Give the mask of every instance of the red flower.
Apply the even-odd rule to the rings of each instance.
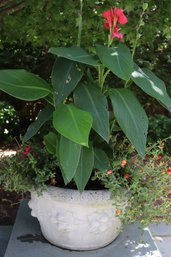
[[[127,163],[127,160],[122,160],[120,165],[123,167],[125,167]]]
[[[121,214],[121,210],[119,209],[117,210],[116,211],[116,215],[120,216],[119,215]]]
[[[112,10],[112,8],[102,13],[102,15],[106,20],[104,24],[104,26],[107,30],[111,30],[111,34],[114,39],[115,37],[120,39],[120,41],[122,41],[123,35],[122,33],[119,33],[119,29],[118,25],[121,24],[126,24],[128,21],[127,17],[124,14],[122,9],[115,6]]]
[[[130,176],[127,172],[124,176],[125,179],[129,179]]]
[[[108,175],[109,173],[109,175],[113,173],[113,171],[112,170],[108,170],[107,173]]]
[[[31,147],[29,145],[25,150],[25,151],[21,153],[27,158],[29,153],[30,153],[31,149]]]
[[[157,159],[158,157],[158,161],[159,160],[163,158],[163,155],[158,155]]]
[[[116,9],[116,13],[118,20],[119,23],[122,24],[126,24],[128,21],[127,17],[125,16],[122,9],[120,7],[117,11],[117,7]]]
[[[122,42],[123,36],[123,34],[119,32],[119,30],[117,26],[116,26],[112,34],[112,37],[115,38],[119,38],[120,42]]]
[[[167,173],[171,175],[171,167],[169,167],[167,171]]]

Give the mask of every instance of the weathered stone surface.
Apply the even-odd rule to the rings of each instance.
[[[0,226],[0,257],[3,257],[5,253],[5,252],[9,239],[12,229],[12,226]]]
[[[149,227],[152,234],[153,238],[159,249],[163,257],[171,257],[171,224],[166,224],[162,223],[158,225],[154,224],[151,224]]]

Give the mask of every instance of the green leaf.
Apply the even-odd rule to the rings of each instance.
[[[80,157],[81,149],[82,146],[73,142],[74,141],[69,140],[66,138],[62,136],[60,137],[59,150],[59,157],[60,165],[64,173],[65,178],[69,183],[75,174],[77,169]]]
[[[109,168],[110,162],[109,164],[109,159],[105,152],[101,149],[97,148],[94,148],[94,168],[101,170],[104,170]]]
[[[148,119],[144,110],[135,96],[130,90],[126,89],[112,89],[110,92],[110,96],[112,103],[114,113],[117,121],[123,131],[131,142],[135,147],[139,154],[143,156],[145,155],[146,147],[146,143],[148,124]]]
[[[35,75],[24,70],[0,70],[0,89],[10,95],[17,98],[22,100],[33,101],[42,98],[46,96],[51,92],[51,88],[48,83],[44,80]]]
[[[53,67],[52,74],[52,84],[54,88],[55,104],[57,105],[63,101],[65,100],[65,98],[69,96],[69,95],[80,81],[83,75],[83,69],[80,68],[77,63],[74,62],[70,60],[68,60],[64,58],[58,58],[55,62]]]
[[[31,123],[27,129],[27,130],[25,134],[22,139],[23,144],[24,143],[34,136],[39,130],[42,126],[44,124],[49,120],[51,119],[53,111],[54,111],[54,108],[52,106],[48,105],[45,108],[40,111],[38,115],[36,120],[32,123]]]
[[[134,67],[134,72],[133,72],[131,77],[135,84],[139,86],[142,90],[159,101],[170,111],[171,111],[171,99],[168,94],[166,90],[166,88],[164,82],[157,77],[153,72],[147,69],[142,69],[135,64]]]
[[[79,85],[74,92],[74,98],[76,106],[88,112],[90,112],[93,118],[93,124],[92,126],[95,131],[107,142],[109,142],[109,120],[108,105],[107,101],[106,96],[101,93],[100,88],[92,84],[90,85]]]
[[[49,132],[48,134],[44,136],[44,143],[48,152],[51,154],[59,156],[58,155],[58,138],[56,134],[52,132]]]
[[[74,177],[74,180],[76,184],[79,191],[82,192],[84,189],[91,175],[93,169],[94,161],[94,153],[93,148],[91,145],[89,148],[83,147],[82,146],[80,158],[78,165],[77,170]]]
[[[50,48],[48,52],[56,55],[60,57],[63,57],[70,60],[81,63],[87,64],[93,66],[97,66],[99,65],[98,61],[86,52],[86,51],[81,48],[76,46],[71,46],[73,47],[54,47]]]
[[[62,135],[67,138],[76,143],[84,146],[88,146],[88,139],[93,120],[91,114],[87,112],[81,110],[70,104],[60,104],[53,114],[53,124],[55,129]]]
[[[50,93],[49,95],[45,97],[45,99],[50,105],[54,106],[54,98],[53,93]]]
[[[133,62],[131,53],[128,47],[122,44],[120,44],[116,47],[113,47],[109,48],[105,46],[101,46],[99,45],[96,47],[98,56],[101,61],[103,66],[106,67],[114,73],[115,75],[124,80],[129,80],[130,77],[133,70]]]

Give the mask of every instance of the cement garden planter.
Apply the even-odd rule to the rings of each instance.
[[[103,247],[111,243],[118,235],[120,231],[121,225],[119,218],[115,217],[116,210],[110,199],[110,192],[107,190],[85,191],[81,194],[76,190],[53,187],[49,187],[47,191],[43,192],[43,194],[38,196],[34,191],[32,194],[32,198],[29,203],[29,206],[32,210],[31,215],[39,220],[42,233],[48,241],[57,246],[68,249],[77,250],[90,250]]]

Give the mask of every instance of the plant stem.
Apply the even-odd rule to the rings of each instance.
[[[141,35],[142,34],[139,34],[140,29],[144,24],[143,17],[147,8],[144,8],[143,6],[143,10],[141,14],[140,15],[140,19],[138,25],[137,23],[136,32],[136,36],[135,41],[133,46],[132,55],[132,59],[134,57],[137,46],[138,40],[140,39]],[[148,5],[147,6],[148,8]]]
[[[105,69],[101,66],[99,64],[98,69],[98,83],[101,89],[101,92],[103,92],[103,88],[105,80],[110,71],[109,68],[105,73]]]
[[[136,36],[133,47],[132,54],[132,58],[134,58],[135,53],[137,46],[139,38],[140,40],[141,34],[139,32],[141,27],[144,25],[143,17],[148,7],[148,4],[144,3],[143,6],[143,10],[141,14],[140,15],[140,19],[138,25],[137,23],[136,32]],[[130,81],[130,77],[125,83],[124,87],[127,88],[133,83],[131,82]]]
[[[98,83],[101,89],[102,92],[103,84],[103,77],[104,69],[100,64],[98,67]]]
[[[77,46],[80,46],[81,45],[81,41],[82,27],[82,16],[83,4],[83,0],[80,0],[80,8],[78,18],[78,35],[77,42]]]

